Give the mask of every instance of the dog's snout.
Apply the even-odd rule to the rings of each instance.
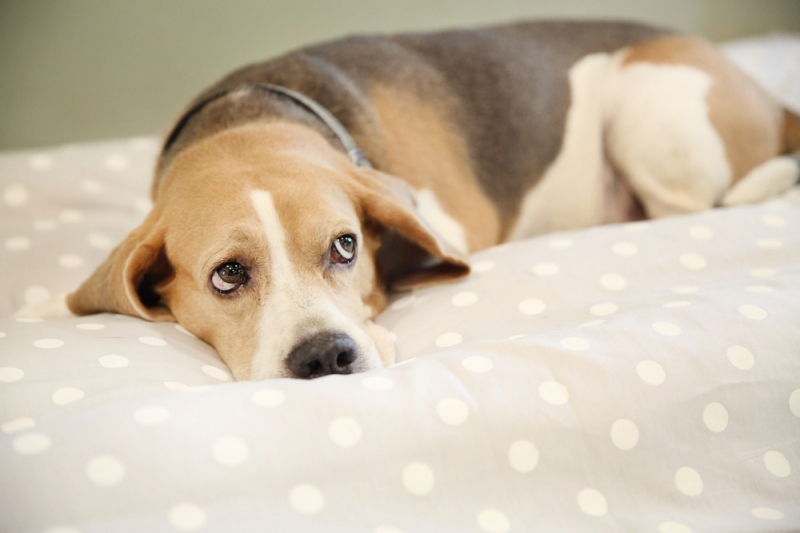
[[[323,332],[314,335],[300,342],[291,352],[287,358],[286,363],[293,376],[302,379],[310,379],[331,374],[349,374],[353,372],[352,365],[357,357],[357,349],[355,343],[351,337],[343,333],[337,332]]]

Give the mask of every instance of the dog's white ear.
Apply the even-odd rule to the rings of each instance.
[[[164,245],[164,230],[155,226],[153,213],[139,228],[132,231],[123,241],[81,286],[67,297],[67,307],[78,316],[104,312],[110,312],[130,315],[153,321],[174,321],[174,317],[161,299],[156,289],[170,280],[175,275],[166,255]]]
[[[417,210],[413,190],[404,181],[381,172],[369,169],[358,169],[358,176],[360,201],[368,222],[376,224],[382,229],[381,246],[376,255],[376,262],[388,286],[394,290],[405,290],[457,280],[467,276],[470,272],[469,262],[460,252],[438,235]]]

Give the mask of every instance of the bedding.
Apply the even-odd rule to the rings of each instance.
[[[438,532],[787,532],[800,530],[800,230],[800,187],[764,204],[549,235],[472,254],[473,275],[461,282],[398,295],[378,321],[397,336],[399,365],[362,374],[298,381],[235,382],[213,349],[178,326],[109,314],[59,320],[0,320],[0,532],[94,533],[99,532],[249,531]],[[74,288],[147,213],[150,172],[158,147],[156,138],[140,138],[0,155],[1,316]],[[782,98],[793,100],[792,84],[782,84]]]

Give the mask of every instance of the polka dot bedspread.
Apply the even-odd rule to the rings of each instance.
[[[92,533],[105,532],[513,532],[800,532],[800,187],[765,204],[550,235],[473,254],[474,275],[462,282],[398,295],[379,321],[398,337],[399,365],[362,374],[300,381],[235,382],[215,351],[179,326],[107,314],[62,320],[0,320],[0,532]],[[150,208],[147,193],[157,142],[144,138],[0,155],[1,316],[74,288]]]

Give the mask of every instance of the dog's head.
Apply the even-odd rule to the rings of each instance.
[[[328,374],[358,372],[393,362],[394,346],[387,332],[371,321],[385,305],[384,280],[379,279],[379,249],[387,234],[400,235],[401,249],[423,251],[398,271],[391,266],[394,287],[407,288],[459,278],[469,273],[467,263],[425,223],[415,208],[412,190],[402,181],[373,170],[357,168],[310,127],[276,121],[226,129],[185,149],[172,161],[157,186],[154,208],[140,227],[134,230],[111,254],[108,260],[68,299],[68,306],[77,314],[112,311],[159,321],[176,320],[195,335],[213,345],[238,379],[261,379],[275,377],[315,377]]]

